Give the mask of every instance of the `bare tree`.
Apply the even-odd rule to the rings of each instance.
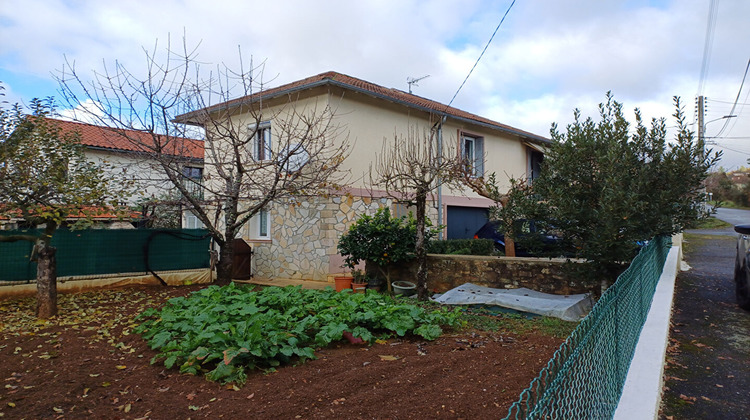
[[[420,300],[426,300],[428,295],[426,258],[427,200],[440,185],[460,187],[465,169],[465,165],[450,141],[446,147],[439,145],[436,130],[420,134],[415,130],[410,130],[406,138],[395,135],[392,144],[384,140],[382,152],[376,156],[374,164],[370,170],[370,183],[373,187],[383,189],[390,198],[415,207],[417,228],[415,252],[418,265],[417,278],[417,291]]]
[[[189,50],[183,38],[181,52],[175,52],[168,41],[165,52],[159,55],[158,42],[152,50],[145,50],[146,68],[141,76],[116,61],[111,69],[105,65],[102,72],[94,73],[92,81],[87,81],[76,71],[74,63],[66,62],[58,80],[67,103],[90,120],[106,126],[123,129],[120,133],[123,139],[136,146],[144,161],[154,162],[162,178],[156,177],[150,181],[166,183],[180,193],[182,207],[192,212],[205,226],[219,248],[216,283],[227,284],[231,281],[233,253],[232,243],[243,225],[271,203],[288,202],[329,193],[339,188],[346,176],[339,169],[349,152],[348,139],[342,128],[336,125],[334,112],[329,106],[299,105],[289,96],[284,106],[276,104],[270,108],[264,101],[261,66],[244,71],[240,55],[240,68],[237,72],[222,64],[204,79],[196,49]],[[203,131],[204,170],[201,181],[185,177],[185,165],[201,142],[185,140],[197,131]],[[266,123],[273,120],[273,141],[269,141]]]

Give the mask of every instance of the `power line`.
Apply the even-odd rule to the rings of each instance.
[[[740,98],[741,94],[748,72],[750,69],[750,58],[747,64],[737,96],[733,105],[728,115],[736,115],[735,111]],[[716,137],[720,136],[725,130],[729,123],[729,119],[727,119],[722,127],[718,133],[717,133]]]
[[[461,84],[446,108],[451,106],[452,102],[453,102],[464,85],[472,73],[483,56],[506,17],[515,3],[515,0],[513,0],[503,16],[501,20],[479,56],[471,69],[464,80]]]
[[[718,13],[717,14],[718,6],[718,1],[714,0],[711,0],[709,7],[704,48],[697,96],[701,96],[703,93],[704,83],[707,75],[710,62],[714,31]]]

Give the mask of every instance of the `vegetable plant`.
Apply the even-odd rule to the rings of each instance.
[[[167,369],[178,365],[181,372],[192,374],[206,374],[210,380],[242,384],[246,379],[246,371],[254,369],[272,369],[283,364],[315,358],[315,349],[342,339],[343,333],[347,332],[367,342],[393,335],[404,336],[411,333],[432,341],[443,333],[441,326],[456,326],[460,323],[458,310],[428,309],[377,293],[355,294],[344,292],[337,293],[331,287],[324,290],[306,290],[299,287],[269,287],[257,292],[231,284],[223,287],[213,286],[194,292],[190,296],[171,299],[159,310],[153,308],[145,311],[138,317],[143,321],[136,330],[158,354],[151,360],[152,364],[162,360]]]

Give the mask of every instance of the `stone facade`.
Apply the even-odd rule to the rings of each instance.
[[[487,287],[506,289],[523,287],[541,292],[562,295],[588,293],[599,296],[601,292],[600,285],[587,284],[583,281],[567,274],[565,266],[567,259],[495,257],[458,255],[443,255],[429,254],[427,259],[428,271],[428,289],[437,292],[444,292],[466,283],[471,283]],[[392,281],[401,280],[415,281],[417,266],[415,261],[388,267]],[[370,275],[382,277],[377,267],[373,267],[368,263],[367,271]]]
[[[327,197],[319,197],[284,205],[277,203],[270,209],[269,220],[271,241],[251,241],[254,251],[253,261],[255,277],[261,279],[283,278],[327,281],[329,275],[348,271],[333,262],[339,261],[337,246],[339,237],[363,214],[373,215],[379,208],[388,207],[393,211],[393,201],[388,198],[357,197],[350,195]],[[434,219],[438,212],[430,206],[427,214]]]

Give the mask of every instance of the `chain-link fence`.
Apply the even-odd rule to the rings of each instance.
[[[126,273],[131,274],[159,271],[206,268],[210,266],[209,244],[210,240],[205,229],[186,230],[172,229],[98,229],[73,231],[60,228],[53,236],[51,243],[57,250],[57,275],[61,277],[106,274]],[[32,257],[33,242],[23,241],[0,242],[0,281],[25,282],[36,279],[36,263]],[[35,235],[42,234],[38,229],[24,231],[0,231],[0,235],[7,236],[16,234]]]
[[[630,266],[602,296],[592,310],[556,352],[553,357],[527,389],[522,392],[518,401],[512,405],[506,419],[606,419],[612,418],[619,401],[629,366],[643,325],[650,307],[653,295],[671,244],[671,238],[660,237],[650,241],[633,261]]]

